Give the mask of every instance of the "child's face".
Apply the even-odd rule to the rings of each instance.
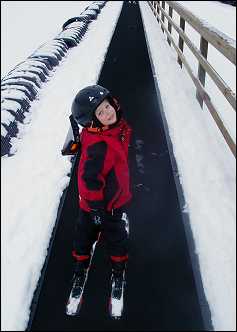
[[[97,108],[95,112],[95,114],[98,120],[105,126],[111,125],[115,123],[117,121],[117,117],[116,112],[112,105],[111,105],[107,99],[105,99]]]

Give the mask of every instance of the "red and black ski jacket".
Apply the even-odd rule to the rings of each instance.
[[[129,170],[128,163],[128,150],[131,134],[131,129],[123,118],[115,127],[97,132],[92,132],[86,128],[83,129],[80,136],[82,149],[78,170],[78,181],[79,201],[80,207],[84,210],[89,212],[93,209],[104,209],[108,211],[119,208],[129,202],[131,198]]]

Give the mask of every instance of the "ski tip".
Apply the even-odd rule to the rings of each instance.
[[[83,299],[83,298],[82,296],[79,302],[80,303],[71,303],[70,300],[68,302],[66,308],[66,312],[65,310],[66,315],[71,316],[79,316],[80,310],[82,305]]]
[[[74,316],[78,316],[78,313],[66,311],[66,315],[71,316],[71,317]]]
[[[111,297],[109,300],[109,317],[113,320],[121,320],[123,317],[123,310],[119,312],[115,313],[113,310],[112,301]]]
[[[111,316],[112,321],[113,320],[116,320],[117,321],[122,319],[122,316]]]
[[[65,313],[67,314],[65,315],[72,316],[79,316],[80,309],[78,309],[75,311],[66,309]]]

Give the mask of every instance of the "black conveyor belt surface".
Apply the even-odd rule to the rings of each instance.
[[[68,295],[73,265],[71,254],[75,220],[77,213],[77,190],[76,167],[74,167],[68,191],[65,199],[49,259],[37,306],[30,329],[34,331],[111,331],[115,330],[126,331],[130,330],[137,331],[179,331],[204,330],[204,326],[194,280],[192,267],[170,159],[155,88],[152,71],[147,49],[139,6],[125,1],[104,63],[98,83],[106,87],[119,97],[123,108],[125,117],[133,129],[133,136],[130,153],[133,200],[129,209],[130,223],[130,250],[127,274],[127,285],[125,299],[125,317],[119,321],[113,321],[108,317],[109,271],[108,259],[103,243],[97,246],[85,291],[85,295],[80,317],[68,317],[65,313],[65,304]]]

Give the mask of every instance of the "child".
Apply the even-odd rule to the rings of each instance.
[[[74,295],[81,292],[84,285],[91,256],[92,247],[97,239],[100,231],[106,244],[112,268],[112,283],[116,280],[116,287],[121,289],[124,281],[124,273],[128,256],[128,235],[125,226],[125,221],[122,217],[125,210],[126,205],[131,199],[128,162],[128,147],[131,133],[131,129],[122,117],[120,106],[107,89],[99,85],[92,85],[81,90],[76,96],[72,105],[72,114],[77,123],[83,127],[80,137],[81,145],[81,155],[78,170],[78,185],[80,210],[76,230],[76,239],[74,245],[73,256],[75,260],[74,291]]]

